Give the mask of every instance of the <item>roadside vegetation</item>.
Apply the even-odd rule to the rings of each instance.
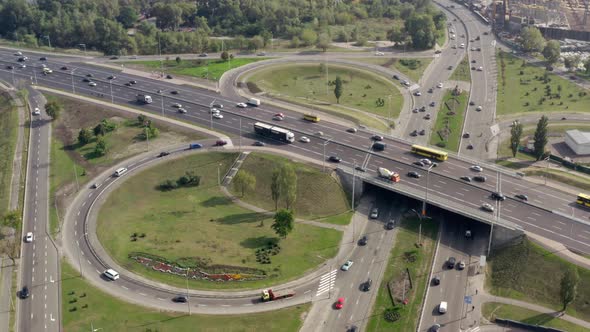
[[[254,93],[264,91],[273,97],[290,101],[314,108],[353,118],[356,122],[361,123],[374,127],[374,123],[368,121],[373,114],[386,119],[394,119],[399,115],[403,101],[401,94],[396,86],[389,79],[364,70],[344,67],[337,65],[319,63],[317,64],[291,65],[280,65],[267,67],[256,72],[248,77],[248,88]],[[338,101],[335,95],[334,82],[339,76],[343,83],[342,94]]]
[[[391,251],[389,260],[386,265],[386,269],[382,283],[379,285],[377,297],[367,327],[367,331],[411,331],[416,330],[423,302],[424,294],[429,283],[429,270],[431,266],[438,232],[438,223],[434,221],[422,221],[422,247],[417,249],[419,220],[415,217],[404,217],[397,226],[396,231],[395,245]],[[414,285],[414,289],[409,289],[409,282],[407,276],[406,269],[408,269]],[[403,293],[404,288],[406,291],[405,298],[409,301],[405,306],[402,302],[404,298]]]
[[[79,272],[66,262],[62,262],[61,267],[62,282],[61,287],[62,297],[63,331],[76,332],[88,331],[92,323],[93,328],[108,331],[150,332],[187,331],[262,331],[260,330],[294,332],[299,330],[303,322],[303,318],[310,307],[309,303],[269,312],[240,315],[209,315],[173,313],[162,312],[129,303],[118,299],[103,292],[79,276]]]
[[[97,230],[97,236],[109,254],[125,268],[153,279],[186,288],[186,277],[157,271],[145,264],[139,262],[138,257],[148,258],[174,266],[207,272],[210,276],[206,278],[201,275],[189,278],[189,287],[210,289],[257,288],[294,279],[322,262],[322,257],[329,258],[336,254],[342,236],[341,231],[298,223],[276,228],[272,216],[247,210],[235,204],[223,193],[218,185],[217,171],[223,176],[237,157],[237,153],[210,152],[192,155],[156,165],[128,179],[125,184],[111,193],[99,212]],[[180,182],[183,176],[199,179],[182,187],[170,188],[162,186],[170,181]],[[256,183],[256,190],[264,191],[269,183]],[[302,190],[298,197],[315,194]],[[269,163],[268,172],[274,167]]]
[[[588,330],[583,327],[553,316],[524,308],[511,305],[492,302],[483,304],[482,313],[485,318],[493,322],[495,318],[509,319],[532,325],[536,325],[548,327],[570,332],[584,332]]]
[[[237,176],[244,173],[251,174],[256,180],[255,188],[245,191],[243,196],[235,182],[231,192],[245,202],[269,211],[275,211],[275,207],[282,208],[286,207],[283,197],[279,197],[276,206],[273,198],[272,185],[272,174],[274,170],[278,170],[285,165],[291,165],[296,177],[295,200],[291,208],[299,218],[310,219],[320,219],[335,216],[334,223],[342,223],[346,221],[339,218],[350,220],[350,215],[346,213],[350,208],[345,194],[339,182],[326,173],[322,173],[320,169],[279,156],[261,153],[251,153],[244,161]]]
[[[50,186],[50,220],[52,233],[58,230],[58,216],[63,218],[65,203],[75,194],[79,187],[84,185],[91,179],[116,163],[131,156],[147,151],[148,143],[145,138],[146,133],[151,134],[149,140],[149,149],[153,150],[181,142],[187,142],[201,137],[185,129],[178,133],[172,132],[168,125],[151,123],[146,126],[148,119],[134,117],[122,112],[116,112],[100,106],[64,97],[52,95],[46,95],[48,103],[59,106],[58,116],[53,122],[51,149]],[[82,128],[86,131],[84,144],[80,139]]]
[[[169,73],[194,77],[216,81],[218,81],[225,72],[242,66],[251,63],[263,60],[267,60],[268,58],[259,57],[255,58],[236,58],[225,60],[217,58],[190,60],[184,60],[178,57],[178,60],[166,58],[168,59],[162,62],[158,60],[142,61],[128,61],[123,63],[128,67],[152,71],[164,71],[164,73]]]
[[[452,74],[449,80],[454,81],[460,81],[471,82],[471,73],[469,61],[467,55],[465,55],[461,62],[459,64],[455,69]]]
[[[590,96],[587,91],[577,86],[571,82],[547,71],[542,67],[530,65],[510,54],[499,51],[497,57],[499,65],[497,100],[497,116],[534,112],[540,113],[557,112],[588,112],[590,108]]]
[[[444,149],[456,152],[458,151],[462,133],[462,130],[468,98],[468,91],[463,91],[458,95],[454,94],[455,89],[450,89],[444,96],[436,116],[436,121],[430,139],[430,143]],[[476,112],[474,108],[472,111]]]
[[[541,305],[558,311],[563,309],[561,286],[565,271],[576,269],[579,276],[579,282],[576,288],[578,293],[572,303],[567,306],[566,314],[588,321],[590,318],[590,307],[587,302],[590,297],[590,271],[574,265],[533,243],[525,238],[510,245],[494,251],[490,258],[486,281],[486,287],[490,293],[499,296],[507,297]]]
[[[13,161],[16,145],[18,125],[18,115],[17,110],[9,94],[5,92],[0,92],[0,156],[2,156],[0,159],[0,216],[2,216],[8,211],[10,196]]]
[[[359,58],[354,60],[356,61],[378,65],[389,69],[393,69],[398,71],[402,74],[407,77],[414,82],[418,82],[422,76],[425,70],[432,61],[432,58],[426,58],[408,59],[406,58],[400,59],[385,57],[373,57],[371,58]]]

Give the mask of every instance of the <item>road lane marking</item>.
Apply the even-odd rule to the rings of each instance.
[[[127,290],[129,289],[125,286],[120,286],[124,289]]]
[[[564,230],[562,228],[555,225],[552,225],[552,227],[553,227],[560,230],[560,231]]]
[[[143,296],[147,296],[147,294],[140,292],[138,294]]]

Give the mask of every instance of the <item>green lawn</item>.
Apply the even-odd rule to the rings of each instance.
[[[236,153],[211,152],[192,155],[184,158],[172,160],[144,171],[131,178],[109,196],[99,213],[97,232],[100,241],[111,256],[127,269],[176,286],[185,287],[185,278],[155,271],[137,263],[127,256],[132,252],[141,252],[161,256],[175,261],[181,258],[206,259],[210,265],[229,265],[239,268],[254,268],[265,272],[267,277],[261,280],[222,283],[192,279],[189,286],[196,288],[227,289],[234,288],[259,288],[269,284],[282,282],[296,278],[321,263],[321,257],[329,258],[336,254],[342,234],[335,230],[302,224],[295,224],[293,232],[278,242],[281,248],[280,253],[271,257],[271,264],[257,263],[255,251],[279,240],[271,228],[272,218],[239,207],[223,194],[217,185],[217,168],[221,163],[220,170],[223,175],[237,157]],[[167,179],[176,179],[189,170],[202,177],[199,187],[182,188],[164,192],[155,188]],[[145,237],[132,241],[131,234],[136,233],[145,233]],[[224,272],[229,270],[221,268]]]
[[[309,303],[269,312],[244,315],[202,315],[194,314],[190,316],[185,314],[160,312],[155,310],[122,301],[103,292],[79,277],[79,273],[64,261],[61,266],[61,272],[62,282],[61,286],[62,296],[63,330],[69,332],[82,331],[88,331],[92,325],[95,329],[101,329],[105,331],[157,332],[188,331],[202,331],[211,332],[215,331],[250,332],[266,330],[275,331],[295,332],[299,330],[303,322],[303,317],[310,307]]]
[[[587,329],[578,325],[569,322],[552,316],[524,308],[511,305],[492,302],[488,303],[484,303],[482,311],[483,315],[487,319],[491,321],[495,318],[509,319],[533,325],[537,325],[554,328],[570,332],[582,332],[587,331]]]
[[[418,230],[419,222],[417,218],[403,218],[398,228],[394,246],[392,250],[382,283],[379,287],[377,296],[366,331],[416,331],[422,305],[423,297],[429,282],[428,278],[434,252],[438,230],[438,222],[424,221],[422,225],[423,248],[419,249],[414,245],[418,242]],[[398,291],[404,284],[399,282],[406,272],[407,267],[412,277],[412,281],[415,286],[406,296],[409,300],[409,304],[396,303],[402,318],[393,323],[385,320],[383,314],[384,310],[393,307],[392,301],[388,287],[388,283],[392,282],[392,289]],[[411,256],[415,257],[415,262],[410,262],[405,258]]]
[[[320,219],[317,221],[339,225],[348,225],[350,222],[354,213],[352,211],[348,211],[343,213],[335,215]]]
[[[524,301],[534,303],[557,310],[562,308],[559,294],[562,275],[566,267],[573,265],[530,241],[526,240],[493,252],[489,260],[490,265],[487,272],[486,287],[492,294],[500,296],[513,298]],[[586,320],[590,320],[590,307],[587,302],[590,297],[590,271],[579,267],[580,282],[577,288],[577,297],[567,310],[567,314]]]
[[[452,90],[448,90],[445,95],[442,103],[436,116],[436,121],[430,139],[430,144],[435,145],[454,152],[458,151],[466,107],[467,107],[468,95],[468,91],[463,91],[461,95],[457,96],[452,96]]]
[[[16,146],[18,122],[18,115],[16,107],[13,104],[9,94],[2,92],[0,95],[0,156],[2,156],[0,159],[0,217],[8,211],[9,207],[13,161]]]
[[[467,56],[464,56],[463,60],[462,60],[454,71],[449,80],[471,82],[470,67],[469,61]]]
[[[391,58],[381,57],[373,57],[371,58],[359,58],[354,60],[356,61],[378,65],[387,68],[396,70],[406,76],[411,80],[417,83],[422,76],[424,71],[432,61],[432,58],[402,59]]]
[[[263,153],[251,153],[245,160],[241,167],[239,172],[248,172],[256,177],[256,189],[250,192],[246,191],[242,200],[269,211],[275,211],[275,205],[270,191],[272,170],[281,164],[289,163],[295,167],[297,178],[297,198],[293,209],[299,218],[312,219],[339,215],[347,212],[350,208],[346,196],[339,183],[327,173],[322,173],[320,169],[282,157]],[[242,192],[233,187],[233,193],[240,198]],[[284,202],[279,202],[279,208],[284,207]],[[334,223],[344,223],[338,220]]]
[[[303,104],[324,108],[347,115],[357,113],[356,116],[359,121],[365,121],[366,116],[358,111],[365,112],[387,118],[395,118],[399,115],[403,102],[403,97],[393,82],[386,78],[368,71],[335,65],[328,65],[326,70],[328,74],[328,81],[334,81],[338,75],[344,82],[342,95],[338,105],[334,93],[334,85],[327,85],[326,74],[322,72],[322,64],[287,65],[272,66],[260,70],[249,77],[248,82],[250,89],[270,92],[274,96],[291,99]],[[377,105],[378,98],[384,99],[384,105]],[[390,94],[391,96],[391,105],[388,105]]]
[[[257,57],[253,58],[235,58],[231,60],[225,61],[218,58],[190,60],[182,60],[178,64],[175,59],[171,59],[162,63],[158,60],[142,61],[128,61],[123,63],[132,67],[143,67],[152,70],[160,71],[163,66],[165,72],[174,74],[190,76],[213,80],[219,80],[224,73],[229,70],[235,68],[251,63],[269,59],[264,57]]]
[[[531,169],[527,169],[523,172],[528,176],[532,176],[547,177],[547,179],[555,181],[579,188],[585,191],[590,191],[590,179],[584,176],[579,176],[574,173],[570,173],[554,169],[549,168],[549,169],[542,168],[537,168]]]
[[[578,87],[573,83],[569,81],[544,70],[544,68],[530,65],[521,66],[523,61],[507,53],[500,52],[497,59],[499,64],[497,100],[497,116],[519,113],[537,112],[541,115],[548,112],[588,112],[590,108],[590,97],[585,90]],[[548,81],[544,82],[543,77],[546,72]]]

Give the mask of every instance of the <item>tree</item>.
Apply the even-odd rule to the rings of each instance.
[[[0,254],[3,254],[7,256],[11,259],[12,263],[12,265],[15,265],[15,261],[18,256],[18,247],[16,239],[13,233],[12,235],[6,236],[0,236],[1,240],[0,241]]]
[[[138,18],[138,14],[134,8],[130,6],[125,6],[120,9],[119,15],[116,19],[126,28],[131,28],[137,20]]]
[[[78,140],[79,144],[83,146],[84,145],[88,144],[92,138],[92,134],[89,129],[83,128],[79,131]]]
[[[107,129],[105,124],[103,122],[99,122],[93,129],[93,132],[95,136],[103,136],[107,133]]]
[[[577,267],[573,266],[569,266],[565,271],[562,277],[560,287],[560,294],[563,306],[562,312],[566,310],[567,306],[575,300],[577,293],[577,287],[580,279]]]
[[[588,57],[584,63],[585,71],[586,74],[590,74],[590,57],[589,58]]]
[[[176,30],[182,23],[182,9],[176,3],[157,2],[152,9],[152,16],[156,16],[156,24],[159,28],[163,29],[167,29]]]
[[[310,29],[303,29],[300,35],[300,38],[304,45],[307,46],[314,45],[316,42],[318,37],[316,32]]]
[[[510,145],[513,156],[514,157],[515,157],[518,150],[518,149],[523,131],[523,127],[521,123],[517,121],[515,121],[512,126],[511,133]]]
[[[258,35],[250,39],[249,43],[248,45],[249,49],[256,51],[255,52],[259,49],[261,49],[264,45],[264,41],[262,37]]]
[[[103,137],[102,136],[98,136],[97,138],[97,142],[95,147],[94,154],[99,157],[105,155],[107,151],[107,148],[106,143]]]
[[[15,229],[21,224],[22,220],[22,218],[20,214],[16,211],[11,211],[7,213],[2,217],[2,225]]]
[[[287,209],[282,209],[276,213],[274,217],[274,221],[271,227],[274,230],[276,234],[285,239],[289,233],[293,230],[294,216],[292,211]]]
[[[334,94],[337,100],[338,105],[339,104],[339,100],[342,95],[343,91],[343,83],[340,77],[338,76],[337,75],[335,82]]]
[[[317,41],[316,46],[317,48],[321,48],[325,53],[331,42],[330,36],[326,33],[321,33]]]
[[[544,156],[545,152],[545,148],[548,141],[547,135],[547,131],[548,119],[544,114],[538,122],[534,135],[534,154],[537,160],[540,160]]]
[[[58,118],[59,118],[60,114],[62,110],[62,105],[55,101],[50,101],[46,103],[45,108],[46,113],[54,120]]]
[[[296,200],[297,194],[297,176],[293,167],[291,164],[286,164],[286,163],[281,166],[279,174],[280,194],[285,203],[286,209],[291,209]]]
[[[137,117],[138,124],[141,126],[144,126],[146,124],[147,118],[145,115],[141,114],[140,113]]]
[[[412,14],[405,22],[405,29],[408,33],[411,39],[413,47],[419,49],[426,49],[433,48],[435,44],[436,40],[436,29],[435,24],[431,16],[427,14]]]
[[[564,57],[564,65],[567,69],[571,71],[576,68],[577,68],[580,62],[580,57],[576,55],[572,56],[566,57]]]
[[[293,48],[298,48],[300,46],[301,42],[299,37],[297,36],[293,36],[291,40],[290,46]]]
[[[220,56],[220,57],[223,61],[227,61],[229,59],[229,55],[227,51],[223,51]]]
[[[177,56],[175,59],[176,63],[179,64],[180,64],[182,60],[180,56]]]
[[[403,26],[395,25],[387,32],[387,39],[391,41],[398,44],[404,42],[406,39],[406,31],[405,31]]]
[[[558,41],[554,40],[549,40],[551,41],[548,41],[543,49],[542,53],[546,60],[549,65],[556,63],[560,56],[560,45]]]
[[[280,175],[280,169],[276,168],[275,168],[272,173],[271,178],[271,195],[272,199],[275,203],[275,210],[279,209],[278,208],[278,203],[280,199],[281,194]]]
[[[242,170],[240,170],[233,180],[234,185],[241,191],[241,196],[243,197],[246,190],[252,191],[255,189],[256,185],[256,178],[250,173],[246,171]]]
[[[538,28],[529,26],[522,29],[520,36],[521,45],[525,52],[541,52],[544,48],[545,44],[545,40],[542,35]]]

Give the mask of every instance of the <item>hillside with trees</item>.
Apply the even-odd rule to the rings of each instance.
[[[70,48],[79,48],[82,43],[89,49],[101,51],[107,54],[157,54],[161,48],[162,53],[191,53],[220,51],[220,42],[209,37],[216,36],[235,37],[226,46],[236,49],[256,49],[262,41],[264,47],[273,38],[290,39],[293,46],[316,46],[324,51],[329,40],[352,41],[362,44],[369,38],[388,38],[393,41],[407,43],[417,49],[432,48],[437,37],[444,31],[445,16],[427,0],[414,0],[403,2],[399,0],[230,0],[163,1],[131,0],[35,0],[0,0],[0,33],[3,38],[22,42],[30,47],[47,46]],[[360,23],[373,20],[391,27],[381,35],[374,34]]]

